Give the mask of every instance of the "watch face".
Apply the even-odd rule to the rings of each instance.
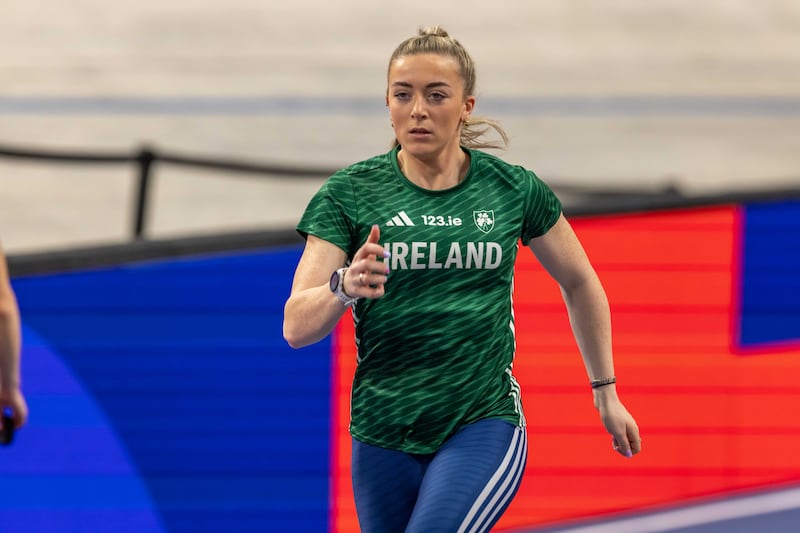
[[[339,285],[339,271],[337,270],[331,275],[329,287],[332,292],[336,292],[337,289]]]

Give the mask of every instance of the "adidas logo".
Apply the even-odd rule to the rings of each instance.
[[[388,226],[413,226],[415,225],[405,211],[401,211],[385,224]]]

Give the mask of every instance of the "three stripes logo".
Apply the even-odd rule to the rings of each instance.
[[[388,226],[398,227],[409,226],[413,226],[415,225],[411,219],[405,211],[401,211],[385,224]]]

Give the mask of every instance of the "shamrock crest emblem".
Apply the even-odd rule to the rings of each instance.
[[[474,221],[478,229],[484,233],[489,233],[493,229],[494,225],[494,214],[493,210],[473,211],[473,217]]]

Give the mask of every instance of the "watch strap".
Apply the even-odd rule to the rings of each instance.
[[[358,299],[357,297],[352,297],[346,294],[344,290],[344,278],[347,270],[346,266],[337,270],[336,272],[338,275],[338,282],[333,292],[337,297],[341,301],[348,307],[353,305]]]

